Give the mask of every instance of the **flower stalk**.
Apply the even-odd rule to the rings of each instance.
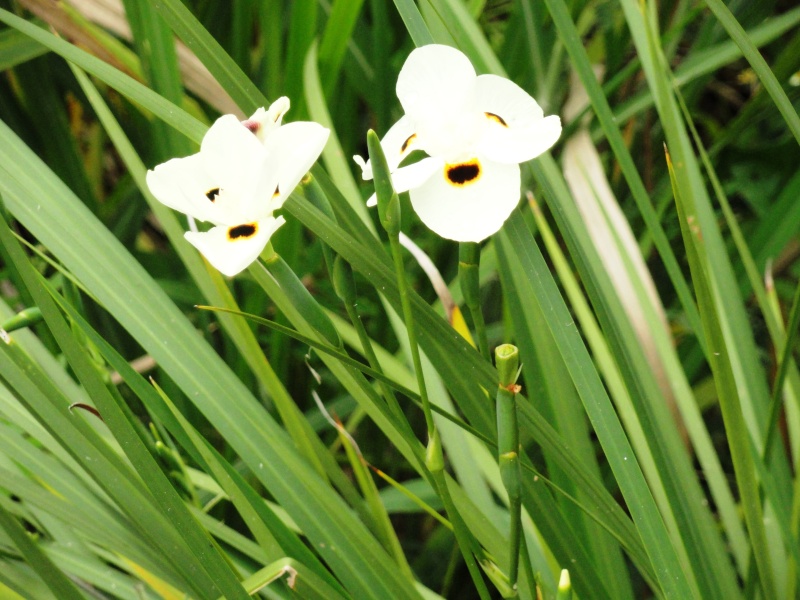
[[[519,460],[519,436],[516,401],[516,394],[519,388],[516,383],[519,371],[519,352],[516,346],[504,343],[495,350],[496,365],[499,377],[499,384],[496,397],[496,404],[498,439],[498,460],[501,477],[509,498],[510,526],[509,542],[510,554],[509,580],[512,587],[516,587],[518,575],[519,557],[521,538],[521,476]]]
[[[446,479],[442,446],[440,437],[433,418],[424,377],[402,256],[402,246],[399,239],[401,219],[400,204],[399,198],[393,187],[389,167],[378,137],[374,131],[370,130],[367,135],[369,154],[372,165],[380,221],[388,236],[395,266],[403,318],[406,325],[412,361],[417,379],[421,401],[427,429],[428,441],[426,448],[425,464],[432,477],[437,491],[453,526],[455,535],[463,557],[482,600],[488,600],[490,596],[475,557],[483,554],[482,549],[469,530],[458,512],[450,495]]]
[[[402,311],[407,330],[413,365],[417,379],[428,436],[428,455],[433,464],[443,464],[443,459],[430,456],[431,449],[437,447],[441,455],[441,444],[434,444],[435,426],[432,415],[423,373],[416,333],[415,322],[413,318],[402,256],[402,247],[399,240],[401,214],[399,199],[392,186],[389,168],[378,137],[371,129],[367,136],[370,158],[373,165],[376,194],[378,199],[379,219],[389,238],[391,250],[393,256],[401,302]]]
[[[482,356],[488,360],[490,356],[485,323],[481,308],[479,275],[480,245],[475,242],[462,242],[459,246],[459,277],[464,301],[472,317],[475,329],[478,348]]]

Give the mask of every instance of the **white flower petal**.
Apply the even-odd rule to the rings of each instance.
[[[358,155],[353,155],[352,157],[354,161],[362,171],[362,179],[367,180],[372,179],[372,174],[371,161],[365,160],[362,156]]]
[[[476,158],[457,165],[445,165],[421,186],[410,190],[411,204],[423,223],[439,235],[452,240],[478,242],[497,232],[519,202],[520,192],[520,170],[517,164],[497,163],[484,158]]]
[[[330,130],[314,122],[294,122],[280,127],[272,132],[266,141],[264,147],[268,155],[268,168],[278,176],[276,186],[271,192],[269,211],[279,208],[285,200],[316,161],[320,155],[330,134]],[[256,214],[261,214],[264,208],[256,209]]]
[[[521,163],[535,158],[550,149],[560,137],[562,129],[560,119],[557,115],[551,115],[534,124],[524,127],[501,129],[499,126],[486,133],[478,146],[478,150],[487,157],[498,162],[511,163]]]
[[[147,182],[156,198],[166,205],[198,219],[224,225],[235,225],[251,218],[244,209],[252,203],[252,198],[266,193],[260,188],[269,187],[265,165],[267,156],[264,149],[254,136],[232,115],[226,115],[215,122],[204,137],[199,154],[171,160],[158,166],[147,174]]]
[[[443,159],[436,157],[427,157],[417,162],[403,167],[399,169],[392,174],[392,180],[393,186],[396,192],[401,193],[418,187],[424,184],[433,174],[441,169],[445,164]]]
[[[207,195],[214,197],[214,190],[220,186],[205,168],[199,153],[185,158],[175,158],[157,166],[146,173],[146,181],[151,192],[156,199],[170,208],[174,209],[200,220],[210,220],[213,215],[213,204]]]
[[[477,95],[476,104],[487,120],[478,148],[479,153],[496,162],[515,163],[526,162],[548,150],[557,140],[561,132],[560,118],[556,116],[543,117],[543,111],[536,101],[519,86],[507,79],[493,75],[482,75],[477,78]]]
[[[458,112],[468,105],[472,98],[475,81],[475,71],[468,58],[461,52],[449,46],[434,44],[416,48],[409,55],[400,72],[396,86],[397,95],[407,115],[414,120],[422,119],[426,120],[431,117],[445,118],[454,111]]]
[[[402,161],[406,157],[414,150],[418,148],[418,137],[415,131],[413,121],[405,115],[391,127],[381,141],[381,146],[386,157],[390,172],[394,172]],[[371,180],[373,176],[371,160],[365,161],[359,156],[353,158],[362,170],[362,179]]]
[[[509,126],[521,123],[540,120],[544,115],[543,111],[534,98],[518,85],[507,78],[489,74],[478,76],[476,83],[477,104],[481,110],[501,116]]]
[[[399,169],[392,174],[392,181],[393,187],[397,193],[401,193],[423,185],[433,174],[442,168],[444,161],[440,158],[428,157],[410,165],[405,166]],[[377,205],[377,199],[375,193],[367,200],[367,206],[372,207]]]
[[[234,225],[254,218],[249,212],[249,208],[253,203],[255,198],[270,194],[269,172],[265,169],[267,154],[261,143],[234,115],[224,115],[215,122],[204,137],[201,145],[200,154],[205,169],[216,182],[215,186],[219,191],[219,199],[213,202],[213,218],[207,219],[217,224]]]
[[[465,55],[453,48],[441,45],[430,45],[418,48],[410,54],[398,77],[397,94],[406,114],[414,124],[418,147],[432,156],[442,156],[449,160],[458,160],[472,153],[481,133],[484,120],[480,112],[474,108],[476,78],[474,69]]]
[[[254,182],[260,175],[258,169],[266,155],[263,147],[256,137],[233,115],[224,115],[215,122],[203,138],[200,151],[207,169],[222,180],[221,186],[238,197],[243,197],[243,193],[251,190]]]
[[[185,238],[201,252],[211,265],[224,274],[231,277],[239,273],[256,260],[266,245],[270,237],[285,221],[282,217],[275,218],[269,217],[260,221],[242,224],[230,227],[222,226],[215,227],[205,232],[185,232]]]

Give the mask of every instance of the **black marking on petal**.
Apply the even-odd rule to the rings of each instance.
[[[401,153],[405,152],[408,148],[410,144],[414,141],[417,136],[418,135],[414,133],[405,140],[401,147]]]
[[[211,202],[215,202],[217,198],[220,194],[221,190],[219,187],[209,189],[205,194],[205,195]]]
[[[496,122],[505,127],[509,127],[508,126],[505,120],[500,116],[494,113],[488,112],[484,112],[485,116],[491,120],[495,121]]]
[[[276,185],[276,187],[272,197],[273,199],[279,196],[280,194],[279,185]]]
[[[248,224],[243,224],[231,227],[227,230],[227,237],[229,241],[234,241],[251,238],[257,233],[258,229],[257,223],[250,223]]]
[[[480,163],[476,158],[466,162],[446,165],[445,170],[445,175],[448,182],[457,187],[462,187],[470,185],[474,183],[480,178],[482,171]]]

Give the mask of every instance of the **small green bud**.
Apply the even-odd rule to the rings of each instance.
[[[569,572],[567,569],[562,569],[558,586],[557,596],[557,600],[572,600],[572,590]]]
[[[401,223],[401,207],[399,197],[394,191],[381,218],[381,223],[389,236],[396,237],[399,235]]]
[[[431,436],[429,439],[426,451],[426,465],[430,472],[434,473],[444,471],[444,464],[443,453],[440,436],[439,435],[438,428],[434,428]]]
[[[351,266],[341,256],[337,256],[334,260],[332,278],[333,286],[336,294],[344,303],[353,306],[357,301],[355,282]]]
[[[173,450],[167,446],[160,440],[156,440],[155,445],[156,453],[162,461],[167,467],[169,471],[182,471],[182,466],[180,461]]]
[[[390,236],[398,236],[400,229],[400,204],[399,199],[393,188],[390,170],[378,136],[374,131],[370,130],[367,135],[367,140],[378,206],[379,218],[383,227]]]

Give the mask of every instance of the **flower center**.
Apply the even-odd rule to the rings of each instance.
[[[457,187],[463,187],[474,183],[480,178],[482,171],[480,163],[477,158],[465,162],[454,164],[449,164],[445,166],[445,173],[447,181],[451,184]]]
[[[257,233],[258,229],[257,223],[250,223],[235,226],[228,229],[227,236],[229,241],[234,241],[251,238]]]
[[[208,190],[205,194],[208,199],[212,202],[215,202],[217,198],[220,194],[221,190],[219,187],[215,187]]]

